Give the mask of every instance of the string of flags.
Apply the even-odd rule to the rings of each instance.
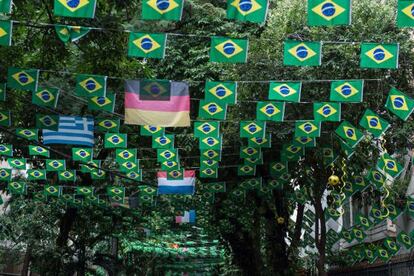
[[[373,68],[398,69],[399,43],[365,43],[361,42],[360,65],[361,68]],[[322,48],[323,42],[299,41],[288,40],[284,42],[284,51],[283,64],[286,66],[320,66],[322,63]],[[247,63],[249,39],[239,39],[227,37],[221,37],[211,36],[210,53],[210,62],[227,63]],[[128,50],[128,56],[134,57],[163,59],[165,57],[167,41],[167,34],[157,33],[140,33],[132,32],[129,35]],[[59,38],[65,43],[78,40],[85,35],[91,30],[85,27],[73,26],[55,25],[55,29]],[[0,45],[7,46],[11,46],[12,26],[12,21],[0,21]]]
[[[348,0],[307,0],[307,22],[309,26],[327,26],[350,25],[352,22],[352,1]],[[269,5],[268,0],[252,0],[248,1],[236,0],[227,0],[227,8],[226,17],[231,20],[252,22],[255,23],[264,23],[266,19]],[[148,0],[143,0],[141,7],[141,20],[156,20],[181,21],[184,5],[184,0],[166,0],[162,1]],[[81,18],[95,18],[96,0],[85,1],[87,0],[74,1],[54,0],[54,16]],[[414,27],[414,20],[413,5],[411,1],[407,0],[398,0],[396,21],[396,25],[400,28],[410,27]],[[10,14],[12,11],[12,0],[3,0],[0,6],[0,13]]]

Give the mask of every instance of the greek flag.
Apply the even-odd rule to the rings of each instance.
[[[93,132],[94,126],[94,122],[92,118],[83,117],[75,116],[60,116],[58,130],[54,131],[43,129],[43,142],[45,145],[50,144],[58,144],[81,145],[91,147],[93,147],[94,143],[94,136]]]

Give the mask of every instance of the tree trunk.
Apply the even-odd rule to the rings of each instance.
[[[326,224],[323,210],[321,201],[321,197],[320,197],[315,200],[316,225],[315,226],[315,236],[316,246],[318,250],[319,254],[319,257],[317,262],[318,274],[322,276],[324,276],[328,274],[325,270],[325,264],[326,254],[325,250],[326,242]]]
[[[32,248],[30,243],[27,247],[26,251],[22,268],[20,276],[27,276],[29,272],[29,268],[31,259],[31,256]]]
[[[305,205],[303,204],[298,204],[297,213],[294,231],[292,239],[291,244],[288,250],[288,255],[292,254],[292,251],[295,250],[299,243],[302,231],[302,226],[304,213],[304,209]]]

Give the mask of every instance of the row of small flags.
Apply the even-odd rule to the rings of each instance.
[[[361,43],[360,64],[360,68],[381,68],[394,69],[398,68],[399,44],[379,43]],[[299,41],[288,40],[284,42],[284,51],[283,64],[287,66],[320,66],[322,63],[322,48],[323,42]],[[226,37],[211,37],[210,52],[210,61],[221,63],[246,63],[248,55],[248,39],[238,39]],[[167,37],[167,34],[142,33],[130,33],[128,48],[128,55],[132,57],[151,58],[161,59],[165,57]],[[12,25],[12,21],[0,21],[0,45],[11,46]],[[79,38],[87,33],[87,29],[77,28],[77,32],[71,32],[67,30],[70,28],[74,29],[76,27],[61,27],[58,32],[60,38],[65,42]]]
[[[347,25],[351,24],[352,0],[307,0],[307,21],[309,26],[324,26]],[[227,0],[227,18],[240,21],[245,21],[257,23],[262,23],[266,20],[269,4],[268,0]],[[146,20],[164,20],[177,21],[181,20],[184,4],[184,0],[165,0],[161,1],[151,0],[143,0],[141,8],[141,19]],[[54,0],[54,15],[57,16],[81,18],[94,18],[96,5],[96,0],[84,0],[76,1]],[[414,26],[414,4],[409,0],[399,0],[397,10],[397,26],[401,28]],[[11,13],[12,0],[2,0],[0,7],[0,13]]]
[[[144,80],[142,81],[127,81],[125,99],[126,124],[179,126],[190,126],[188,86],[184,83],[156,80]],[[300,102],[302,87],[302,81],[277,82],[279,81],[269,82],[268,101],[258,101],[257,106],[256,119],[266,121],[283,121],[285,110],[285,102]],[[314,114],[315,120],[336,121],[340,120],[340,103],[352,103],[363,102],[363,80],[340,80],[331,82],[330,95],[329,99],[332,103],[314,103]],[[237,103],[237,82],[222,82],[206,81],[204,93],[205,97],[199,101],[199,111],[198,115],[200,119],[207,119],[226,120],[227,106]],[[41,106],[52,108],[56,108],[59,96],[59,88],[38,87],[39,69],[29,69],[9,68],[7,83],[7,87],[19,90],[32,91],[32,103]],[[89,110],[102,110],[113,113],[115,105],[115,94],[107,92],[106,85],[107,76],[88,75],[80,74],[76,78],[75,95],[87,98]],[[386,107],[401,119],[406,120],[413,110],[413,100],[402,92],[392,88]],[[2,84],[0,88],[0,99],[6,100],[6,84]],[[170,119],[172,112],[166,112],[164,116],[162,112],[170,110],[176,110],[174,120]],[[152,117],[152,121],[146,121],[142,118]],[[150,98],[140,99],[144,94]],[[180,97],[169,97],[176,94]],[[147,116],[151,110],[152,116]],[[172,120],[174,124],[169,125]]]

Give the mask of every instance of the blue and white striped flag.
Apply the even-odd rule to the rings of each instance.
[[[93,147],[94,143],[94,135],[93,131],[94,127],[94,123],[93,118],[74,116],[60,116],[58,130],[54,131],[43,129],[43,142],[45,145],[50,144],[60,144],[81,145],[91,147]]]

